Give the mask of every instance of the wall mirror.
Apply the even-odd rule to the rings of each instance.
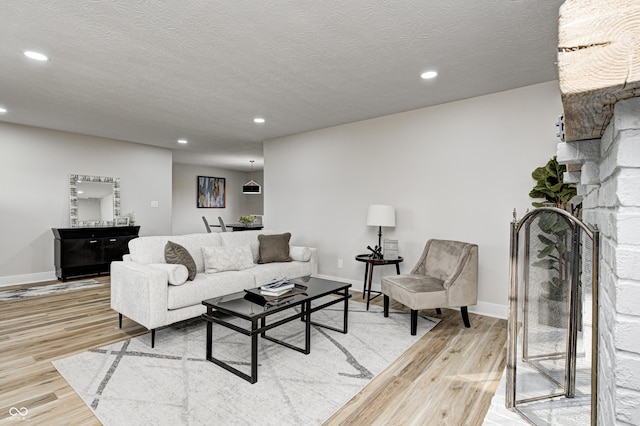
[[[114,219],[120,215],[120,189],[119,178],[85,175],[72,174],[70,177],[70,227],[89,227],[114,226]]]

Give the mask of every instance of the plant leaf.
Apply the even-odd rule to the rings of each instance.
[[[556,248],[555,245],[548,245],[538,253],[538,258],[541,259],[551,254],[555,249]]]
[[[538,267],[543,269],[554,270],[558,271],[557,265],[557,261],[555,261],[548,259],[542,259],[544,260],[537,261],[532,263],[532,266]]]
[[[557,178],[558,176],[556,169],[556,165],[550,160],[545,167],[545,169],[550,176]]]
[[[540,182],[540,181],[544,182],[547,178],[548,177],[548,173],[544,167],[537,167],[532,173],[532,178]]]
[[[555,245],[555,242],[553,241],[541,234],[540,235],[539,233],[538,238],[543,244],[547,245],[551,245],[551,246]]]
[[[546,211],[539,216],[538,225],[540,229],[547,233],[550,233],[552,226],[556,223],[557,219],[557,213]]]
[[[549,189],[555,194],[559,193],[561,191],[564,184],[561,182],[559,182],[554,185],[550,186]]]

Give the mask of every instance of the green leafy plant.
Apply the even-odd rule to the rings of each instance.
[[[533,262],[532,266],[555,271],[551,279],[541,284],[547,298],[553,300],[564,301],[568,299],[569,279],[569,265],[571,254],[567,245],[569,238],[570,227],[568,221],[557,212],[545,211],[539,215],[538,226],[541,232],[537,237],[542,246],[538,251],[537,255],[538,261]],[[532,177],[536,180],[536,184],[529,194],[530,198],[546,200],[542,202],[532,202],[533,207],[544,207],[549,205],[566,210],[570,201],[577,195],[576,184],[564,183],[563,176],[567,166],[559,164],[555,155],[544,166],[536,168],[532,173]],[[579,210],[580,203],[576,206],[571,206],[572,214]]]
[[[560,301],[564,301],[568,300],[569,278],[569,263],[571,258],[571,254],[568,245],[570,226],[567,220],[556,212],[550,211],[545,211],[540,214],[537,224],[541,232],[537,237],[542,245],[537,254],[538,261],[532,263],[533,266],[548,270],[556,271],[551,278],[541,284],[546,293],[545,295],[548,299]]]
[[[239,221],[241,223],[246,224],[250,224],[254,223],[255,219],[255,216],[249,215],[251,216],[240,216]]]
[[[529,194],[530,197],[536,199],[544,199],[546,202],[533,202],[533,207],[542,207],[551,202],[555,207],[566,209],[568,203],[577,193],[575,184],[563,183],[563,175],[566,170],[566,166],[558,164],[556,155],[548,161],[546,165],[535,169],[532,173],[532,177],[536,180],[536,184]]]

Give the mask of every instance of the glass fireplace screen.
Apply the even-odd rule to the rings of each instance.
[[[528,213],[518,222],[514,216],[511,232],[510,295],[507,366],[507,384],[506,407],[516,411],[533,424],[583,425],[596,422],[597,356],[597,289],[599,232],[565,211],[555,208],[540,208]]]

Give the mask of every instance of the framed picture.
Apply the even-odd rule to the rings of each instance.
[[[226,208],[226,179],[224,178],[203,176],[197,176],[197,208]]]
[[[129,217],[116,217],[114,221],[115,226],[128,226],[129,224]]]

